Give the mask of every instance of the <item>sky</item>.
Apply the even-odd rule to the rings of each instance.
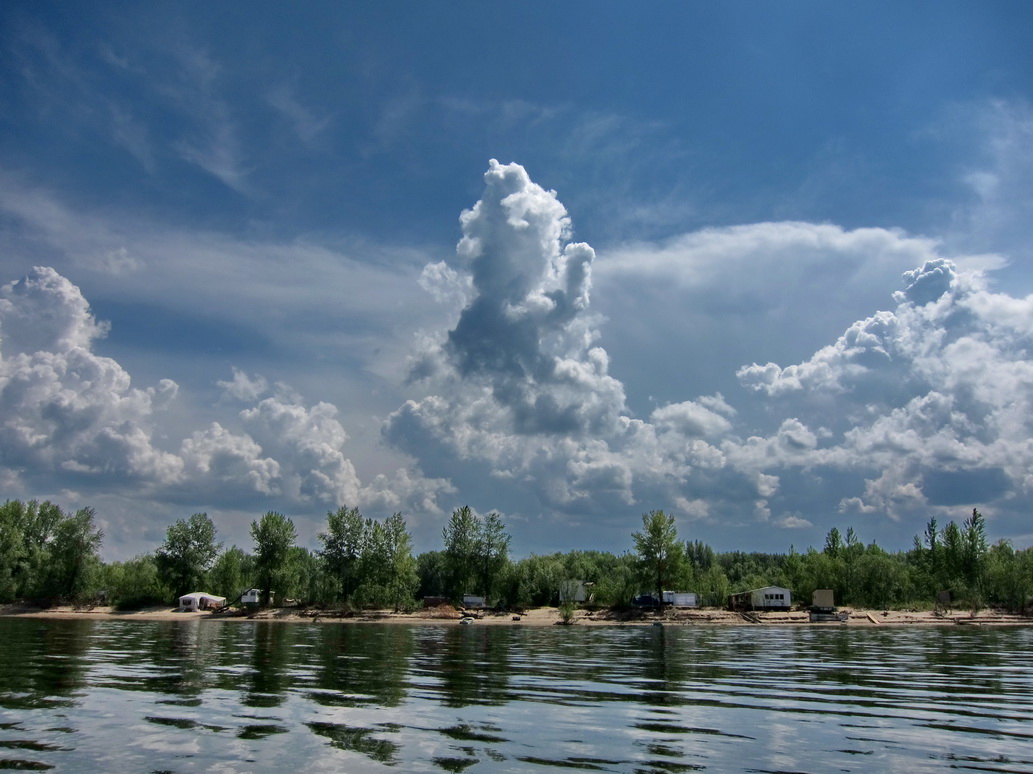
[[[50,500],[69,510],[94,507],[108,561],[154,551],[173,522],[206,511],[224,543],[250,549],[249,524],[271,510],[294,519],[301,544],[315,549],[328,512],[344,505],[375,519],[402,512],[420,552],[442,548],[441,530],[455,507],[502,514],[515,556],[581,549],[628,551],[647,511],[672,513],[681,537],[725,550],[783,552],[820,546],[832,526],[893,551],[907,549],[930,519],[961,522],[978,507],[991,539],[1033,545],[1033,46],[1033,6],[1021,1],[809,2],[250,3],[10,1],[0,4],[0,498]]]

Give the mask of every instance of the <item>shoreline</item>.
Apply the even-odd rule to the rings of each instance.
[[[811,622],[807,611],[772,612],[758,611],[745,615],[719,608],[668,609],[662,613],[642,612],[618,613],[608,610],[576,610],[571,626],[794,626],[896,628],[904,626],[1033,626],[1033,617],[986,609],[974,615],[969,611],[952,611],[939,615],[931,611],[870,610],[844,607],[839,610],[848,615],[845,621]],[[449,608],[428,608],[409,613],[396,613],[384,610],[343,614],[333,611],[290,608],[271,608],[252,613],[181,612],[169,607],[148,608],[137,611],[120,612],[108,607],[79,608],[71,606],[57,606],[47,609],[14,604],[0,606],[0,617],[19,618],[88,620],[169,621],[207,620],[205,621],[304,623],[315,625],[352,624],[459,625],[465,613]],[[467,622],[481,626],[543,626],[564,625],[559,608],[543,607],[519,612],[465,611],[473,620]]]

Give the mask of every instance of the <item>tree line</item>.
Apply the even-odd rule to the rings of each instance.
[[[622,553],[579,550],[511,559],[509,534],[498,512],[480,516],[465,506],[454,510],[442,531],[442,549],[413,555],[411,536],[401,513],[380,520],[363,517],[356,507],[329,511],[315,551],[297,545],[296,525],[285,515],[270,511],[250,524],[251,550],[219,543],[215,524],[202,512],[168,525],[164,541],[153,552],[108,564],[99,559],[103,536],[90,507],[68,514],[50,502],[12,500],[0,507],[0,601],[92,602],[102,595],[108,603],[124,609],[174,602],[182,594],[203,589],[233,600],[246,588],[260,588],[265,604],[297,603],[344,608],[410,610],[424,597],[440,597],[460,604],[464,595],[482,596],[490,606],[514,608],[560,604],[563,590],[575,581],[585,585],[591,605],[624,606],[640,593],[658,596],[664,590],[694,591],[702,606],[723,606],[730,594],[773,584],[791,589],[797,602],[809,602],[814,589],[832,588],[838,605],[879,608],[929,607],[946,591],[954,605],[1024,610],[1033,596],[1033,549],[1017,550],[1005,539],[989,546],[984,519],[977,509],[960,525],[953,521],[941,528],[933,518],[908,550],[892,552],[862,540],[852,528],[829,530],[823,546],[801,553],[717,552],[703,542],[679,539],[673,517],[658,509],[642,515],[642,528],[631,534],[631,549]]]

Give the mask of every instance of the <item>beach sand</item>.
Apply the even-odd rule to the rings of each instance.
[[[560,609],[552,607],[535,608],[522,611],[501,613],[479,610],[460,611],[450,607],[421,609],[411,613],[394,613],[390,611],[364,611],[347,614],[315,609],[273,608],[251,613],[239,612],[217,613],[210,611],[182,612],[170,607],[149,608],[137,611],[121,612],[104,606],[86,607],[57,606],[44,609],[25,605],[0,605],[0,616],[25,618],[142,621],[180,621],[196,619],[231,622],[264,621],[321,625],[371,623],[426,625],[459,625],[463,617],[473,618],[470,624],[480,626],[550,626],[563,624]],[[929,626],[960,625],[992,626],[1033,624],[1033,618],[994,610],[983,610],[974,615],[968,610],[953,610],[941,615],[931,611],[867,610],[843,607],[838,610],[848,616],[846,621],[811,623],[807,611],[738,613],[718,608],[668,609],[661,613],[636,611],[618,612],[607,610],[576,610],[571,626],[694,626],[739,625],[890,627],[921,625]]]

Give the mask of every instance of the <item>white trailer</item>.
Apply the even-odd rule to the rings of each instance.
[[[789,610],[792,604],[791,591],[782,587],[768,586],[761,588],[734,594],[729,597],[729,607],[734,610]]]
[[[693,608],[698,607],[698,595],[694,592],[662,591],[662,602],[675,607],[686,608]]]

